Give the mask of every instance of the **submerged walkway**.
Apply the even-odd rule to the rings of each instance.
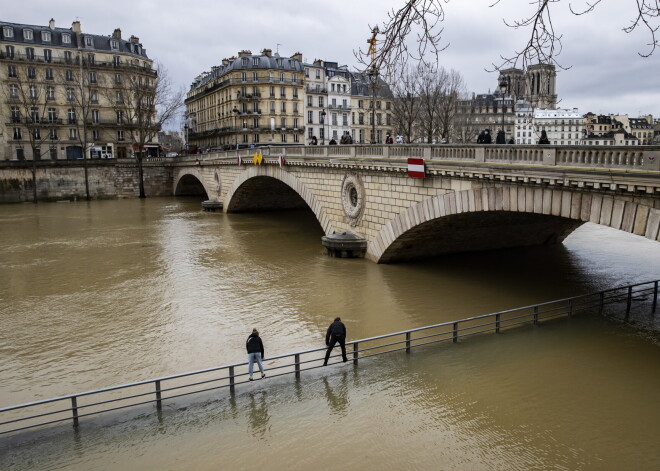
[[[444,342],[456,343],[471,336],[488,333],[500,333],[504,330],[526,325],[534,325],[554,319],[570,317],[582,313],[621,313],[624,307],[626,321],[633,307],[645,307],[650,305],[651,312],[655,313],[657,307],[659,280],[657,280],[503,311],[362,339],[346,342],[353,365],[358,365],[359,361],[384,354],[404,351],[409,354],[414,348]],[[70,421],[76,427],[84,417],[154,403],[159,410],[163,402],[185,396],[225,388],[234,394],[238,386],[248,382],[247,362],[243,362],[79,393],[4,408],[0,408],[0,435]],[[304,372],[322,367],[326,348],[316,348],[267,358],[274,365],[269,367],[268,378],[292,375],[298,380]],[[330,357],[334,359],[341,356],[337,354]]]

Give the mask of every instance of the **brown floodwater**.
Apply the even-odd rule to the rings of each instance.
[[[311,212],[244,214],[205,213],[196,199],[155,198],[150,199],[0,206],[0,407],[245,360],[245,339],[254,326],[260,330],[268,356],[323,346],[326,326],[338,314],[345,321],[350,339],[363,338],[660,278],[660,243],[587,223],[561,245],[458,255],[397,265],[378,265],[368,261],[327,258],[319,241],[323,233]],[[225,389],[167,402],[160,413],[149,407],[86,420],[75,432],[70,425],[0,437],[0,469],[125,470],[309,469],[582,470],[660,470],[660,313],[635,310],[628,324],[616,313],[606,318],[595,314],[471,338],[458,344],[419,348],[410,355],[396,352],[370,360],[309,371],[297,382],[289,375],[238,386],[234,398]]]

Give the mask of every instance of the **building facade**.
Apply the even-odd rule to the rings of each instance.
[[[351,78],[351,133],[354,143],[358,144],[375,143],[381,144],[385,142],[387,134],[395,135],[393,124],[393,95],[388,84],[378,76],[374,81],[372,76],[366,73],[352,73]]]
[[[584,136],[584,120],[576,108],[572,109],[540,109],[534,110],[533,127],[533,134],[540,137],[541,133],[545,131],[551,145],[576,145],[580,144]]]
[[[338,144],[344,134],[349,134],[355,143],[384,142],[387,132],[391,132],[391,92],[388,85],[380,79],[375,96],[362,75],[350,72],[347,66],[340,66],[335,62],[316,60],[312,63],[302,63],[302,54],[297,53],[289,58],[282,57],[265,48],[260,55],[254,55],[249,51],[241,51],[237,57],[223,60],[222,65],[200,75],[194,81],[187,96],[185,130],[190,150],[213,150],[268,145],[309,145],[314,137],[319,145],[327,145],[333,138]],[[369,113],[368,107],[373,102],[375,113]],[[375,131],[373,141],[370,131]],[[371,114],[376,128],[372,124]]]
[[[127,40],[122,38],[120,28],[107,36],[83,32],[79,21],[75,21],[70,28],[57,28],[52,18],[47,26],[40,26],[0,22],[0,82],[2,103],[0,117],[4,125],[0,127],[0,146],[3,158],[16,160],[90,158],[125,158],[131,156],[134,150],[130,136],[132,124],[128,104],[131,85],[138,83],[144,88],[153,87],[156,79],[151,60],[137,37],[132,36]]]
[[[206,72],[197,77],[191,86],[186,99],[186,114],[190,128],[187,132],[189,148],[210,149],[224,149],[263,145],[304,144],[305,139],[303,114],[305,77],[301,54],[297,53],[288,58],[273,54],[271,49],[264,49],[261,54],[254,55],[248,50],[240,51],[238,56],[223,60],[221,65],[212,68],[211,72]]]

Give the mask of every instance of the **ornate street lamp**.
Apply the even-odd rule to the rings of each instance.
[[[505,120],[505,97],[508,91],[509,87],[509,82],[503,77],[499,84],[500,92],[501,90],[502,104],[501,102],[502,110],[502,131],[504,134],[504,143],[506,143]]]
[[[235,149],[238,149],[237,137],[236,118],[236,117],[240,112],[234,104],[234,106],[232,111],[234,114],[234,130],[233,130],[235,134]]]
[[[320,114],[320,123],[322,127],[322,132],[321,130],[322,136],[321,135],[322,143],[321,145],[324,145],[325,129],[325,124],[324,126],[326,113],[325,110],[322,110]]]

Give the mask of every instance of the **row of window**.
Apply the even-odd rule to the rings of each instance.
[[[352,112],[352,124],[354,125],[358,124],[363,125],[367,124],[365,120],[365,113],[358,113],[357,122],[356,121],[356,114]],[[330,121],[331,125],[338,126],[338,113],[330,113]],[[307,124],[314,124],[314,111],[309,110],[307,114]],[[342,122],[342,126],[348,126],[348,113],[341,113]],[[318,123],[323,124],[325,121],[325,116],[322,111],[318,113]],[[381,126],[383,121],[381,113],[376,113],[376,123]],[[386,121],[388,126],[391,125],[391,114],[386,114]],[[369,125],[373,124],[373,114],[366,114],[369,118]]]
[[[23,98],[28,98],[31,100],[39,100],[42,90],[34,85],[29,85],[27,90],[28,96]],[[15,100],[21,99],[20,89],[17,84],[9,84],[9,98]],[[55,101],[55,86],[46,86],[44,97],[46,101]],[[68,102],[72,102],[76,101],[76,96],[75,89],[70,87],[65,88],[66,94],[66,99]],[[90,103],[98,103],[98,90],[91,89],[93,90],[89,90],[89,99]],[[123,93],[118,90],[114,92],[115,104],[123,104],[124,100]],[[145,106],[149,105],[147,102]]]
[[[253,118],[251,125],[249,120],[243,119],[240,124],[243,129],[257,129],[262,127],[259,118]],[[279,128],[284,129],[291,127],[294,129],[299,129],[299,118],[293,118],[292,122],[292,126],[287,126],[287,118],[282,117],[280,120],[280,124]],[[263,128],[269,128],[270,126],[264,124]]]
[[[28,66],[25,71],[28,79],[37,79],[37,68],[30,66]],[[9,64],[7,73],[9,78],[18,78],[18,74],[16,66],[12,64]],[[87,73],[88,83],[98,83],[98,76],[96,71],[91,71]],[[44,76],[45,80],[50,81],[54,80],[54,73],[52,68],[44,68]],[[74,70],[70,69],[66,69],[64,72],[64,79],[67,81],[74,81]],[[114,76],[114,84],[122,84],[123,80],[121,74],[117,73]]]
[[[250,62],[250,57],[242,57],[241,60],[241,65],[244,66],[248,66]],[[252,65],[255,66],[259,66],[260,62],[260,57],[252,57]],[[282,67],[284,65],[284,61],[285,59],[281,58],[277,58],[276,61],[278,67]],[[290,68],[293,64],[293,61],[290,59],[286,59],[288,61],[288,65]]]
[[[16,58],[17,56],[16,48],[12,45],[5,45],[5,54],[7,58],[12,59]],[[35,48],[31,47],[26,47],[24,57],[28,60],[36,60]],[[50,49],[43,49],[43,61],[49,63],[53,61],[53,51]],[[84,57],[87,63],[91,65],[96,64],[96,53],[86,53]],[[63,60],[68,63],[73,63],[73,51],[65,50],[63,53]],[[112,65],[115,67],[119,67],[122,63],[121,56],[115,55],[112,59]],[[145,60],[142,65],[146,68],[148,68],[148,64]],[[139,65],[139,61],[136,60],[136,65]]]
[[[77,128],[70,128],[68,131],[68,140],[77,140],[79,136]],[[48,132],[48,139],[54,141],[60,139],[56,128],[51,128]],[[22,132],[21,128],[14,127],[13,130],[13,140],[22,141]],[[32,136],[36,140],[42,140],[40,128],[35,128],[31,130]],[[125,134],[124,130],[117,130],[116,135],[117,141],[125,141]],[[92,130],[92,140],[100,140],[100,132],[97,130]]]
[[[14,28],[11,26],[3,26],[3,35],[4,39],[12,39],[15,37],[14,32]],[[23,39],[26,41],[34,41],[35,36],[33,29],[25,28],[22,30],[23,34]],[[41,41],[45,43],[51,43],[53,39],[52,31],[41,31]],[[61,37],[62,43],[67,45],[72,43],[72,37],[70,33],[62,32]],[[94,47],[94,36],[86,35],[84,37],[84,43],[86,47]],[[114,50],[119,50],[120,46],[119,40],[115,38],[110,38],[109,41],[110,48]],[[130,51],[138,54],[142,54],[142,47],[138,44],[129,44]]]
[[[252,72],[251,79],[254,83],[259,81],[259,75],[257,71]],[[241,81],[246,82],[248,81],[248,72],[241,72]],[[298,83],[298,78],[297,74],[291,74],[291,83]],[[285,73],[280,72],[279,75],[279,82],[286,82]],[[274,78],[274,72],[270,71],[268,74],[268,80],[273,82]]]
[[[10,109],[10,118],[12,123],[19,123],[21,120],[21,113],[19,108],[13,105]],[[52,107],[47,109],[47,116],[46,121],[49,123],[56,123],[58,119],[57,109]],[[77,114],[76,109],[70,108],[67,111],[68,124],[77,124]],[[30,112],[30,120],[34,123],[40,122],[40,115],[38,107],[31,107]],[[100,123],[100,111],[97,109],[91,109],[91,122],[95,124]],[[123,110],[115,110],[117,124],[121,124],[125,123],[125,115]]]

